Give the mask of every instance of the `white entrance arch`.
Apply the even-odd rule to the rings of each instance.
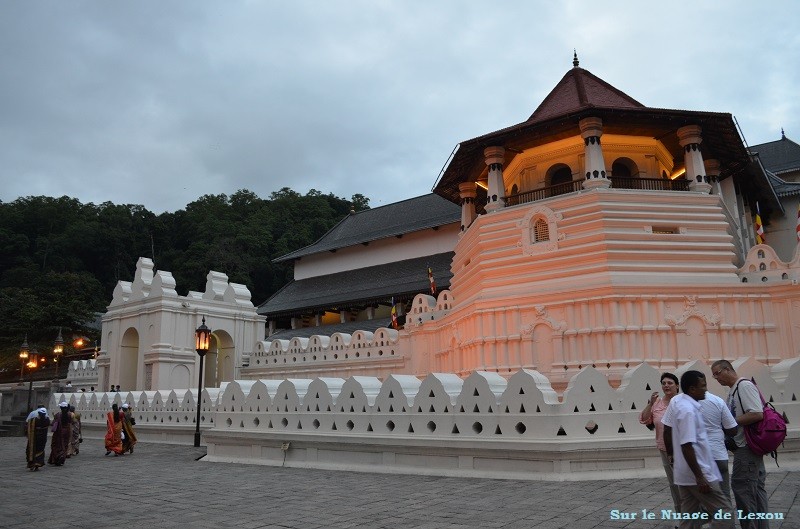
[[[139,335],[138,330],[132,327],[127,329],[123,335],[120,345],[120,359],[118,375],[117,379],[121,389],[127,391],[132,390],[137,388],[137,376],[139,353]]]

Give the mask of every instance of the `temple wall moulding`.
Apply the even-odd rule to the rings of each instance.
[[[676,316],[669,313],[665,315],[665,322],[672,327],[678,327],[683,326],[690,317],[696,317],[704,321],[707,326],[714,327],[718,325],[723,317],[717,312],[709,313],[698,308],[697,305],[697,296],[686,296],[684,304],[686,309],[680,314]]]
[[[565,321],[558,321],[547,316],[547,310],[544,306],[538,305],[534,307],[535,315],[533,319],[522,327],[520,331],[521,335],[527,337],[532,336],[537,325],[544,324],[550,327],[555,332],[563,333],[566,329],[567,325]]]

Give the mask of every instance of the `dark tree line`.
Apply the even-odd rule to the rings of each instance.
[[[152,257],[157,269],[173,272],[179,294],[184,295],[190,290],[204,291],[207,272],[214,270],[226,273],[230,281],[244,284],[250,289],[254,303],[261,303],[291,279],[291,265],[272,263],[273,258],[313,243],[353,209],[357,211],[369,208],[369,199],[357,193],[349,200],[312,190],[304,195],[284,187],[264,199],[245,189],[229,195],[206,195],[187,205],[185,209],[156,215],[140,205],[84,204],[75,198],[26,197],[7,203],[0,202],[0,370],[20,372],[19,347],[26,333],[30,344],[38,344],[40,350],[50,352],[58,330],[62,327],[65,340],[78,335],[99,338],[87,325],[94,320],[96,312],[104,312],[118,280],[132,281],[138,257]]]

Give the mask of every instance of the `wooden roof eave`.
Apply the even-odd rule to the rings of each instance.
[[[486,170],[482,150],[488,146],[499,145],[507,147],[506,165],[522,150],[527,149],[578,134],[577,123],[585,117],[596,116],[604,120],[604,133],[649,135],[662,141],[673,154],[678,162],[682,159],[682,152],[675,133],[678,128],[690,124],[698,124],[703,128],[704,150],[710,151],[723,164],[721,179],[741,172],[747,161],[748,157],[730,114],[724,113],[645,108],[623,109],[588,107],[539,122],[525,122],[462,142],[439,182],[433,191],[443,197],[456,203],[460,201],[457,184],[466,181],[477,181]]]

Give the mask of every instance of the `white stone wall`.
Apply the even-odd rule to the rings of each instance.
[[[433,373],[422,379],[407,375],[392,375],[383,380],[367,377],[237,381],[202,392],[201,423],[210,460],[332,468],[472,475],[580,473],[598,470],[637,470],[660,469],[652,433],[637,420],[652,391],[659,389],[660,371],[644,363],[629,370],[618,387],[613,387],[602,373],[588,366],[573,376],[562,395],[553,390],[547,378],[535,371],[523,370],[506,379],[495,373],[475,372],[465,379],[453,374]],[[196,390],[55,395],[49,406],[54,410],[59,399],[67,399],[82,415],[85,427],[99,435],[105,430],[105,418],[112,402],[133,404],[138,434],[142,439],[189,443],[192,439],[196,409]],[[733,362],[740,376],[754,377],[766,398],[789,419],[790,434],[781,456],[784,461],[800,456],[800,358],[784,361],[770,368],[747,357]],[[724,397],[727,391],[711,378],[709,365],[695,362],[681,366],[676,375],[693,368],[705,372],[711,391]]]
[[[79,391],[82,389],[89,391],[93,387],[97,389],[102,389],[99,385],[99,381],[97,363],[93,358],[88,360],[70,361],[66,380],[71,382],[74,391]]]
[[[352,334],[336,333],[330,336],[321,336],[315,335],[308,338],[293,338],[289,340],[274,340],[257,342],[255,352],[250,356],[249,367],[242,369],[242,377],[250,379],[283,377],[288,376],[295,377],[336,376],[345,377],[363,374],[384,377],[396,372],[407,372],[408,357],[401,353],[399,347],[399,333],[396,329],[380,328],[374,332],[366,331],[357,331]]]

